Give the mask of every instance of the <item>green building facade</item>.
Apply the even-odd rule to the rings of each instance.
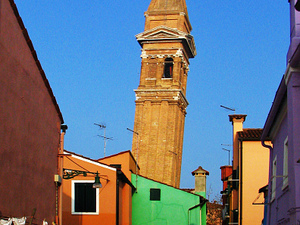
[[[206,224],[206,199],[199,195],[190,193],[182,190],[138,175],[136,180],[136,174],[132,174],[132,184],[137,187],[137,191],[133,194],[132,201],[132,225],[173,225],[177,224],[184,225],[184,224],[191,225],[202,225]]]

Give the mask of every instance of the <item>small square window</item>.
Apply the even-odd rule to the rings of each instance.
[[[97,189],[93,188],[93,183],[75,183],[75,212],[96,212],[96,190]]]
[[[151,188],[150,191],[150,200],[153,201],[160,201],[161,197],[161,189],[159,189]]]
[[[93,187],[93,180],[91,181],[86,180],[82,181],[77,180],[73,180],[72,183],[72,214],[85,214],[98,215],[99,213],[99,190],[94,188]]]

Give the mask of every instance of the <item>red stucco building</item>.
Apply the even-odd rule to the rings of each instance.
[[[41,224],[41,220],[45,218],[49,223],[55,221],[56,211],[56,187],[54,181],[54,175],[58,173],[57,159],[58,151],[60,144],[60,129],[63,119],[60,111],[48,81],[38,59],[31,41],[13,0],[0,0],[0,117],[0,209],[0,217],[15,217],[30,216],[36,208],[35,219],[36,224]]]

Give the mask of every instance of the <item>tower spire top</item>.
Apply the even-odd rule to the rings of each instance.
[[[170,11],[181,12],[186,14],[187,16],[187,12],[186,1],[184,0],[152,0],[148,8],[147,13],[153,13]]]
[[[145,13],[146,20],[145,27],[145,31],[153,28],[159,26],[166,26],[172,28],[174,28],[189,34],[192,29],[189,19],[188,14],[186,3],[186,0],[151,0],[150,4],[147,11]]]

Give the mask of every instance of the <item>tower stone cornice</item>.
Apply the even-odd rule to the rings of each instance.
[[[147,101],[157,102],[157,101],[161,102],[162,101],[172,101],[176,102],[184,108],[188,108],[187,107],[189,104],[182,90],[178,89],[135,89],[136,97],[136,102]]]
[[[172,42],[180,42],[183,44],[185,51],[188,56],[188,58],[194,58],[196,54],[196,49],[194,40],[193,36],[188,33],[181,31],[176,28],[171,28],[164,25],[161,25],[136,35],[136,38],[142,48],[144,44],[157,43],[165,42],[163,43]]]

